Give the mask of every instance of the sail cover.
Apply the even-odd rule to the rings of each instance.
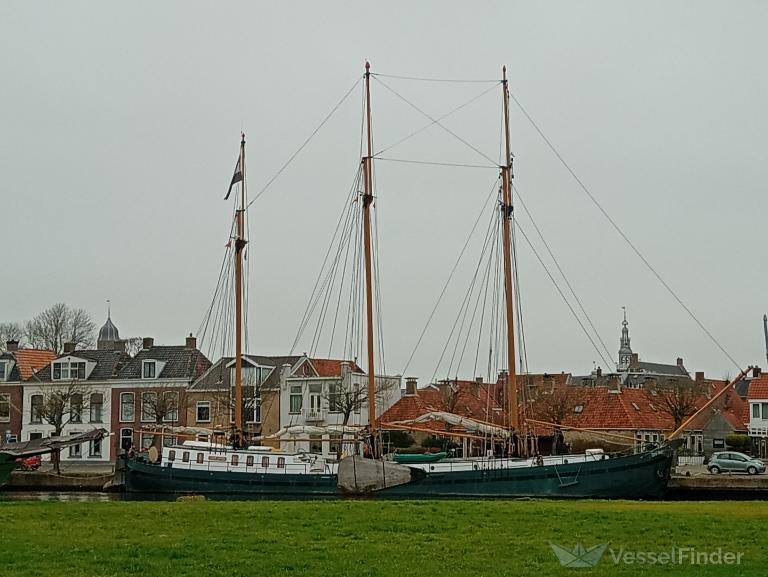
[[[262,439],[278,439],[284,437],[307,435],[341,434],[355,434],[360,432],[361,428],[357,427],[337,425],[321,426],[310,426],[294,425],[296,426],[283,427],[273,434],[257,438]]]
[[[426,424],[433,422],[440,422],[457,427],[462,427],[466,432],[488,435],[492,435],[498,437],[509,437],[509,430],[484,422],[451,413],[438,411],[434,411],[422,415],[414,419],[399,421],[395,421],[388,424],[405,426],[409,425]],[[388,422],[381,425],[386,426]]]

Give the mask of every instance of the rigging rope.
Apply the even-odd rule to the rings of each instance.
[[[363,77],[359,77],[356,81],[325,117],[321,122],[305,140],[301,145],[288,159],[271,179],[266,183],[246,206],[246,210],[267,190],[309,143],[313,138],[324,126],[347,99],[361,81]]]
[[[740,370],[743,368],[705,326],[656,270],[608,213],[594,195],[574,171],[532,118],[514,94],[510,90],[510,96],[535,130],[588,197],[619,235],[680,306],[684,309],[689,316],[725,356]]]
[[[497,79],[448,79],[438,78],[420,77],[397,75],[378,73],[371,73],[371,77],[381,77],[406,80],[430,82],[451,83],[469,83],[473,84],[478,83],[489,83],[498,84],[502,82]]]

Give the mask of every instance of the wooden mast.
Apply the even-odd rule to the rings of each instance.
[[[519,420],[516,379],[516,364],[514,330],[513,265],[511,251],[511,233],[510,229],[513,212],[511,182],[512,176],[512,157],[510,147],[509,114],[509,97],[506,66],[503,66],[503,107],[505,142],[505,154],[504,163],[501,167],[503,226],[503,248],[506,320],[507,330],[507,348],[508,370],[505,395],[510,423],[513,430],[518,431],[520,426]]]
[[[240,183],[240,207],[236,212],[235,266],[235,329],[236,333],[235,344],[235,428],[233,445],[238,448],[243,446],[242,384],[242,355],[243,319],[243,250],[247,242],[244,230],[245,196],[245,134],[241,132],[240,159],[240,168],[242,175],[242,179]]]
[[[367,138],[367,153],[362,162],[364,187],[363,202],[363,214],[365,265],[366,310],[367,322],[368,415],[371,434],[373,456],[377,458],[379,451],[377,436],[378,434],[376,422],[376,397],[374,351],[373,289],[372,266],[372,250],[370,208],[373,201],[372,170],[372,156],[373,152],[372,143],[371,103],[370,94],[370,64],[366,61],[365,69],[366,124]]]

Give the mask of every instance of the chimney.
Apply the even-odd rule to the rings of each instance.
[[[752,374],[753,378],[759,378],[761,374],[761,368],[758,366],[754,366],[752,369]]]
[[[602,375],[602,368],[599,366],[598,366],[596,371],[596,375],[597,377],[601,377]]]
[[[417,377],[406,377],[406,388],[405,395],[412,396],[417,394]]]
[[[9,352],[14,352],[18,350],[18,346],[19,342],[20,341],[12,339],[7,341],[6,342],[6,350]]]
[[[196,336],[195,338],[191,332],[187,338],[186,336],[186,348],[191,349],[196,349]]]
[[[697,371],[695,374],[695,381],[698,385],[699,384],[703,383],[704,379],[704,372],[702,371]]]
[[[676,363],[678,367],[683,368],[683,359],[680,357],[678,357]]]
[[[63,345],[63,353],[66,354],[70,354],[74,352],[75,350],[75,343],[71,342],[65,342]]]
[[[152,348],[154,344],[154,338],[150,337],[144,337],[142,341],[142,348],[145,350]]]
[[[615,375],[610,378],[607,386],[609,391],[609,392],[618,393],[621,391],[621,387],[620,380],[618,376],[619,375]]]

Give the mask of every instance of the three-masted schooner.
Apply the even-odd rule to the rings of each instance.
[[[236,212],[235,263],[236,278],[235,425],[230,445],[193,441],[165,448],[161,462],[150,462],[139,457],[127,461],[125,484],[127,491],[149,492],[251,494],[302,497],[317,495],[364,494],[426,498],[435,497],[524,497],[657,498],[663,496],[670,474],[673,446],[668,444],[633,454],[616,456],[592,450],[584,454],[543,457],[485,457],[402,464],[394,462],[384,455],[376,411],[376,380],[375,376],[371,210],[373,199],[373,151],[370,90],[370,65],[365,63],[365,118],[367,153],[361,160],[363,192],[361,199],[365,285],[369,429],[366,455],[349,455],[337,464],[327,462],[320,456],[303,453],[290,453],[257,446],[243,446],[241,405],[242,385],[242,251],[247,242],[243,223],[245,216],[245,137],[240,140],[239,172],[233,182],[239,185],[239,207]],[[504,276],[504,306],[506,318],[506,353],[509,367],[504,397],[509,426],[505,435],[509,448],[507,455],[519,454],[515,446],[525,429],[519,414],[515,368],[513,269],[510,233],[512,217],[512,161],[509,130],[509,94],[505,68],[502,83],[505,136],[505,160],[501,166]]]

